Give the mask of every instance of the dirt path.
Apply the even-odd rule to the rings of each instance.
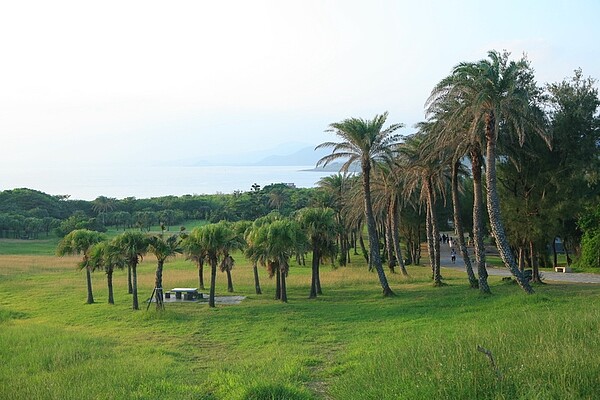
[[[566,273],[542,271],[541,274],[543,280],[548,281],[554,281],[580,283],[585,283],[600,284],[600,274],[582,273]],[[447,243],[440,243],[441,256],[440,261],[442,268],[451,268],[465,271],[465,265],[462,258],[458,253],[457,255],[455,264],[451,262],[450,248]],[[487,270],[489,275],[502,276],[511,276],[511,274],[506,268],[494,268],[488,267]]]

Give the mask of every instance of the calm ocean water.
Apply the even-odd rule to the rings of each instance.
[[[138,198],[145,198],[169,195],[200,194],[231,193],[236,190],[249,191],[253,182],[263,186],[274,183],[293,183],[298,187],[313,187],[320,178],[332,174],[331,172],[304,171],[315,166],[227,166],[219,167],[211,166],[209,167],[149,167],[137,168],[105,167],[78,169],[63,167],[47,167],[43,169],[31,168],[8,168],[0,173],[0,190],[4,190],[24,187],[38,190],[52,195],[69,194],[72,199],[92,200],[101,195],[122,199],[131,196]]]

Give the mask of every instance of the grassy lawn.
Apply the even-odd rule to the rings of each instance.
[[[238,254],[233,276],[236,294],[248,296],[240,305],[209,307],[204,303],[166,304],[166,311],[132,311],[124,272],[115,273],[115,306],[108,305],[104,273],[98,272],[93,275],[96,304],[87,305],[84,273],[76,269],[77,258],[18,253],[0,256],[0,360],[0,398],[25,399],[172,399],[411,399],[430,398],[453,399],[594,399],[600,391],[600,286],[556,284],[537,286],[535,295],[527,296],[515,285],[500,282],[499,277],[490,277],[493,296],[482,296],[469,288],[463,272],[442,270],[448,287],[432,288],[427,267],[409,267],[410,279],[388,274],[396,298],[382,298],[377,279],[356,256],[352,267],[322,269],[323,296],[309,301],[310,268],[293,265],[288,282],[289,304],[273,301],[274,284],[261,269],[263,295],[254,295],[251,266]],[[181,257],[165,264],[164,287],[197,286],[197,270]],[[148,298],[152,290],[155,264],[150,254],[139,268],[140,300]],[[217,295],[226,295],[226,280],[224,274],[218,273]],[[497,365],[497,372],[476,345],[491,350]]]

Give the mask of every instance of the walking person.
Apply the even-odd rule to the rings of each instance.
[[[455,264],[456,258],[456,252],[454,248],[452,248],[451,251],[451,258],[452,264]]]

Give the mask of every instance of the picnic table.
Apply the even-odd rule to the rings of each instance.
[[[169,298],[171,293],[175,294],[176,299],[182,299],[182,294],[184,300],[194,300],[198,298],[202,298],[202,294],[197,291],[197,288],[172,288],[169,293],[168,291],[165,295],[168,299]]]

